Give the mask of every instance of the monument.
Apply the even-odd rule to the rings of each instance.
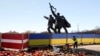
[[[52,5],[51,4],[50,2],[49,4],[52,15],[48,16],[50,17],[44,16],[44,18],[48,19],[48,28],[47,28],[49,33],[52,33],[50,29],[51,29],[55,32],[53,33],[61,33],[61,29],[63,28],[64,29],[66,33],[68,33],[67,28],[70,28],[71,26],[71,25],[66,19],[64,16],[65,15],[60,15],[60,13],[58,11],[56,15],[56,13],[57,9]],[[54,28],[53,26],[54,23]]]

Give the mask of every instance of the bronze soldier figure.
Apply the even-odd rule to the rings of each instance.
[[[43,17],[46,18],[48,21],[48,28],[47,29],[49,33],[52,33],[50,29],[51,29],[56,33],[54,28],[53,27],[53,23],[54,25],[55,21],[52,15],[49,15],[49,17],[45,16]]]

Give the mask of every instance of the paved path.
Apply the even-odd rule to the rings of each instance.
[[[100,45],[86,45],[84,46],[79,46],[77,50],[76,48],[76,51],[84,51],[88,54],[92,54],[92,56],[100,56]]]
[[[100,45],[87,45],[83,46],[79,46],[79,48],[82,48],[95,51],[99,51],[100,53]]]

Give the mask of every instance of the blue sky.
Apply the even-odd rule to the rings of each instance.
[[[39,32],[47,31],[47,23],[48,21],[42,17],[45,15],[48,16],[50,13],[51,15],[50,7],[49,9],[49,4],[48,4],[49,2],[57,8],[57,12],[59,12],[66,17],[66,19],[70,22],[72,27],[70,28],[68,28],[68,32],[75,31],[77,31],[79,25],[79,31],[87,30],[91,30],[98,26],[100,27],[100,0],[0,0],[0,32],[7,32],[11,30],[11,31],[24,32],[30,30],[30,31]],[[63,28],[62,31],[64,31]]]

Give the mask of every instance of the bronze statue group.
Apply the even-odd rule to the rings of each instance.
[[[48,28],[47,29],[49,33],[53,33],[51,32],[51,28],[54,32],[55,33],[61,33],[61,28],[63,28],[64,29],[67,34],[68,32],[66,28],[72,27],[71,26],[70,24],[62,14],[61,16],[59,12],[58,11],[56,15],[56,8],[49,3],[50,7],[50,8],[52,15],[49,15],[49,17],[45,16],[43,17],[46,18],[48,21]]]

